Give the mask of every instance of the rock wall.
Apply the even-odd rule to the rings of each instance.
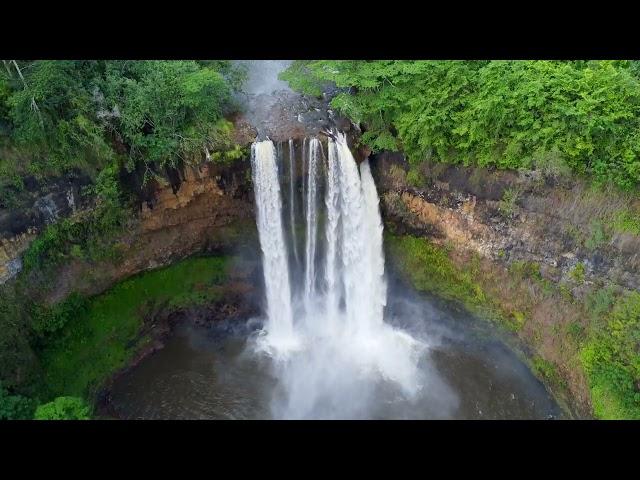
[[[57,221],[61,218],[68,217],[87,207],[83,202],[79,191],[90,183],[90,179],[79,175],[70,174],[69,176],[49,179],[46,183],[39,182],[32,177],[25,179],[25,189],[18,197],[15,205],[10,206],[0,205],[0,285],[15,276],[21,269],[22,265],[21,256],[35,237],[48,225]]]
[[[436,243],[453,246],[457,249],[470,250],[499,263],[509,264],[515,261],[537,262],[544,277],[557,282],[567,278],[579,262],[584,268],[584,287],[597,283],[618,285],[628,289],[640,289],[640,237],[630,233],[616,232],[609,236],[599,232],[598,218],[610,221],[616,213],[627,206],[624,198],[595,193],[580,183],[565,185],[552,184],[534,175],[450,166],[425,166],[419,176],[420,185],[416,187],[407,182],[408,163],[400,153],[383,153],[372,158],[372,168],[379,187],[384,215],[405,232],[428,237]],[[506,192],[511,192],[512,201],[505,201]]]
[[[101,292],[119,281],[143,271],[169,265],[176,261],[198,253],[224,253],[233,254],[246,247],[246,252],[258,252],[253,209],[253,198],[250,182],[250,166],[247,158],[228,166],[220,166],[204,163],[197,166],[188,166],[178,172],[179,180],[177,184],[154,184],[146,195],[148,199],[141,203],[139,213],[131,222],[129,230],[117,243],[117,258],[94,263],[78,259],[71,259],[62,265],[56,275],[57,283],[43,300],[48,303],[54,303],[65,298],[72,291],[90,295]]]

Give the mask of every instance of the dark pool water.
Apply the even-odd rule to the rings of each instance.
[[[389,322],[408,331],[417,338],[427,339],[431,347],[420,361],[421,368],[428,379],[427,387],[416,400],[407,400],[391,386],[382,382],[377,385],[366,410],[355,413],[345,407],[344,414],[319,413],[315,418],[432,419],[542,419],[563,418],[563,414],[543,385],[513,351],[508,348],[486,322],[476,320],[464,312],[425,298],[390,295],[387,316]],[[260,326],[250,321],[238,323],[221,322],[209,328],[179,325],[162,349],[116,380],[111,391],[111,407],[120,419],[273,419],[273,404],[282,393],[268,357],[255,355],[247,345],[247,337]]]

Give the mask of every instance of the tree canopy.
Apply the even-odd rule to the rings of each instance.
[[[343,90],[332,101],[333,106],[356,122],[361,122],[366,130],[362,140],[375,150],[402,149],[414,164],[430,158],[444,162],[504,168],[534,168],[552,158],[565,163],[578,174],[586,174],[600,182],[612,182],[627,190],[640,185],[640,79],[637,62],[623,61],[379,61],[297,61],[282,76],[292,87],[310,94],[318,94],[323,83],[333,82]]]
[[[223,115],[233,108],[231,93],[241,85],[244,73],[227,61],[44,61],[5,61],[0,80],[0,142],[6,146],[14,146],[27,153],[31,161],[26,165],[16,165],[26,173],[40,175],[63,172],[75,167],[91,166],[102,167],[116,155],[124,155],[128,159],[127,166],[132,170],[138,163],[171,165],[197,151],[215,150],[228,128],[223,121]]]

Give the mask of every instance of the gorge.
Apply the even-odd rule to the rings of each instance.
[[[513,73],[528,88],[527,71],[551,85],[569,66],[552,62],[513,62],[333,61],[173,62],[141,62],[139,67],[107,61],[95,71],[108,73],[92,94],[97,120],[115,154],[92,152],[88,164],[37,174],[38,156],[20,151],[10,136],[1,146],[4,157],[30,165],[22,171],[1,160],[0,205],[0,414],[1,418],[74,417],[72,405],[82,404],[83,417],[133,419],[488,419],[636,418],[640,411],[637,343],[640,312],[640,257],[639,202],[632,169],[594,167],[581,174],[573,170],[578,148],[529,155],[521,133],[490,129],[518,124],[508,92],[493,104],[482,89]],[[522,142],[502,151],[465,122],[483,120],[502,148],[509,137]],[[224,97],[217,89],[234,82],[234,65],[247,69],[241,87]],[[528,108],[558,131],[563,129],[532,96]],[[588,79],[611,71],[597,61],[593,66],[571,65]],[[165,139],[167,112],[188,123]],[[92,65],[50,63],[48,69],[62,68],[75,75]],[[442,100],[439,88],[470,97]],[[591,181],[607,170],[612,176],[606,184]],[[467,90],[447,89],[462,76]],[[589,85],[583,97],[605,91]],[[454,146],[442,133],[465,140]],[[9,124],[12,132],[19,129],[16,113]],[[22,87],[10,77],[16,97]],[[595,146],[590,156],[606,158]],[[479,110],[491,103],[489,116]],[[183,81],[185,91],[171,91]]]

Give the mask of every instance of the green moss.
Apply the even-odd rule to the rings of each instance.
[[[220,294],[219,285],[226,276],[226,258],[202,257],[189,259],[168,268],[145,273],[125,281],[103,294],[89,300],[88,305],[67,321],[63,329],[48,339],[46,345],[40,353],[46,387],[46,396],[51,397],[66,395],[91,398],[101,383],[117,370],[125,366],[135,352],[150,340],[139,333],[146,316],[161,309],[165,311],[188,305],[199,304],[217,300]]]
[[[445,299],[460,302],[473,311],[485,311],[489,306],[481,286],[475,282],[471,271],[464,271],[457,268],[450,259],[445,249],[432,244],[427,239],[410,236],[397,236],[387,233],[387,245],[390,253],[395,259],[395,264],[408,279],[417,290],[435,294]]]

